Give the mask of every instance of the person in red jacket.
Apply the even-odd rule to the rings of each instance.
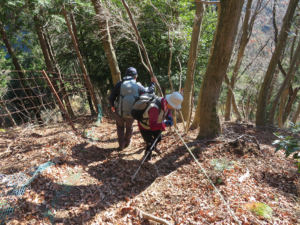
[[[161,140],[161,131],[165,131],[166,127],[170,127],[173,126],[173,121],[171,111],[170,109],[180,109],[183,98],[179,92],[175,92],[165,97],[167,98],[158,98],[155,103],[151,103],[148,107],[142,117],[148,122],[143,123],[138,121],[138,125],[142,136],[147,145],[146,147],[145,156],[148,155],[145,161],[151,160],[152,150],[156,151],[157,153],[161,153],[157,145]],[[156,139],[158,140],[150,151],[150,149]]]

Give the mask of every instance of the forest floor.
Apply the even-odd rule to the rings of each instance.
[[[49,161],[55,163],[36,178],[15,205],[14,211],[3,223],[12,224],[155,224],[139,215],[139,210],[163,219],[172,224],[237,224],[213,186],[174,131],[163,131],[163,139],[159,146],[163,153],[159,155],[155,153],[153,159],[143,165],[133,182],[132,178],[139,166],[144,153],[145,146],[135,121],[134,134],[131,146],[122,151],[118,151],[115,121],[105,118],[100,127],[95,127],[95,118],[85,117],[75,121],[76,127],[87,128],[85,135],[77,135],[66,122],[44,127],[28,127],[18,132],[0,133],[0,153],[6,151],[9,145],[10,155],[2,155],[0,163],[0,174],[16,174]],[[223,197],[241,224],[300,224],[300,207],[299,203],[300,187],[300,177],[292,158],[285,158],[282,151],[275,153],[272,144],[275,138],[274,132],[288,135],[288,131],[272,129],[259,129],[250,124],[240,124],[228,123],[222,125],[222,135],[216,139],[200,141],[196,139],[199,130],[190,131],[187,135],[180,133],[200,164]],[[256,207],[258,203],[264,203],[273,209],[269,216],[256,214],[251,210]],[[0,201],[0,217],[3,213],[3,197]],[[5,193],[0,179],[0,197]],[[260,149],[258,148],[255,138],[258,140]],[[236,140],[240,135],[247,135]]]

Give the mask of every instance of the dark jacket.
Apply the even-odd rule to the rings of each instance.
[[[134,79],[133,77],[129,76],[125,77],[124,77],[122,81],[118,81],[116,85],[114,87],[111,93],[111,94],[108,99],[110,104],[112,108],[113,107],[115,106],[115,102],[116,98],[120,95],[120,90],[122,82],[126,81],[124,80],[129,80]],[[154,82],[151,82],[148,88],[145,88],[144,86],[137,82],[139,95],[143,95],[141,94],[146,93],[152,94],[153,92],[154,94],[155,84]]]

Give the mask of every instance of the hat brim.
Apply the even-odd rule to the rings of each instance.
[[[166,99],[168,103],[169,104],[175,109],[181,109],[181,105],[174,105],[170,100],[170,95],[168,95],[167,94]]]

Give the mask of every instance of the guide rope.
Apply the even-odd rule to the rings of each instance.
[[[204,169],[194,155],[186,144],[184,140],[183,140],[181,136],[175,128],[173,128],[185,146],[191,155],[194,159],[205,175],[206,177],[214,188],[219,195],[222,200],[226,206],[228,210],[239,225],[241,225],[241,224],[237,218],[234,213],[230,208],[228,204],[226,202],[222,195],[215,186],[214,184],[209,177]]]

